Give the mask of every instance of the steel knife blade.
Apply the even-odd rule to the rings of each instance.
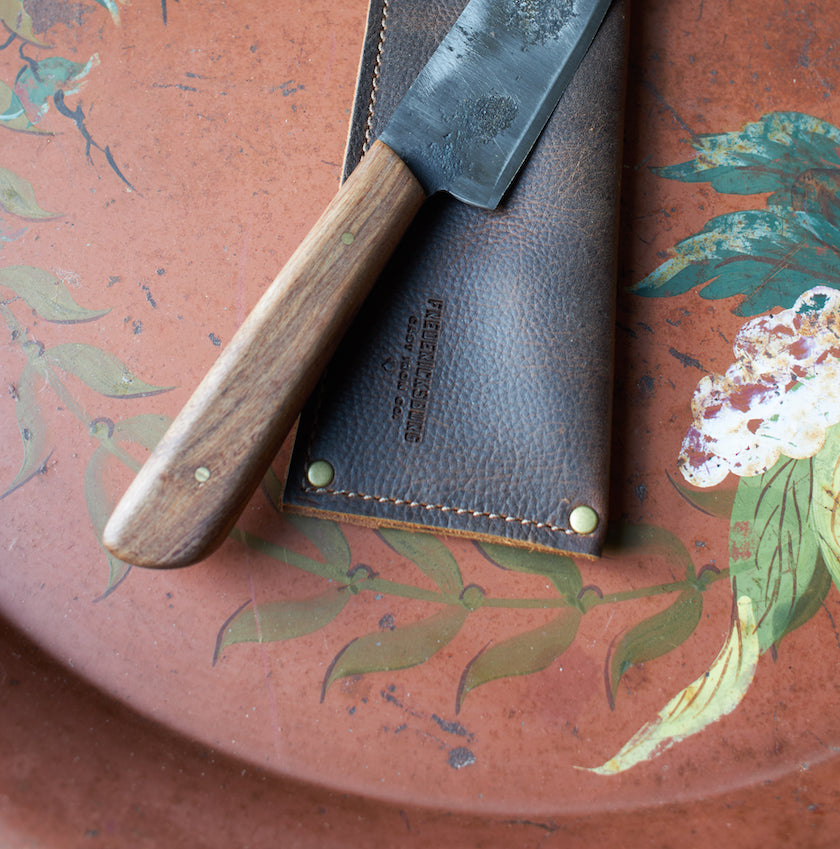
[[[278,451],[340,339],[424,200],[441,190],[477,207],[496,208],[519,171],[594,37],[610,5],[610,0],[471,0],[396,108],[390,121],[200,383],[123,496],[103,531],[103,545],[121,560],[138,565],[163,568],[189,565],[206,557],[226,538]]]

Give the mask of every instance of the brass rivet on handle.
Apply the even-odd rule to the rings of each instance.
[[[348,246],[353,244],[355,238],[353,232],[346,231],[341,234],[340,240],[343,244]]]
[[[320,488],[328,486],[332,481],[334,477],[334,468],[327,460],[317,460],[310,464],[307,470],[307,480],[313,487]]]
[[[579,505],[572,510],[569,517],[570,528],[576,533],[583,535],[592,533],[597,528],[599,521],[599,517],[596,511],[591,507],[587,505]]]
[[[194,476],[196,481],[200,483],[204,483],[210,480],[211,474],[210,470],[206,466],[201,466],[195,469]]]

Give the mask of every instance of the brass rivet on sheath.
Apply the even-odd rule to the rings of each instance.
[[[332,481],[334,477],[334,468],[327,460],[316,460],[310,464],[307,470],[307,479],[310,485],[317,488],[322,488],[328,486]]]
[[[579,505],[572,510],[569,517],[570,528],[576,533],[583,535],[592,533],[597,528],[599,521],[599,517],[596,511],[591,507],[587,505]]]

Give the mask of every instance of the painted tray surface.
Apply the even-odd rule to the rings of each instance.
[[[828,846],[836,828],[838,615],[840,452],[840,111],[834,95],[840,22],[824,2],[796,11],[780,0],[744,3],[737,16],[723,0],[650,0],[633,8],[623,196],[611,546],[598,562],[283,516],[276,508],[282,457],[228,542],[205,564],[178,572],[142,571],[108,558],[97,541],[108,512],[147,451],[336,189],[366,12],[365,3],[90,2],[0,1],[0,318],[4,327],[0,356],[0,608],[6,622],[0,669],[7,767],[0,781],[0,810],[11,845],[162,845],[265,845],[283,835],[301,846],[378,845],[391,834],[414,845],[586,845],[620,836],[623,845],[683,845],[692,833],[776,846],[782,834]]]

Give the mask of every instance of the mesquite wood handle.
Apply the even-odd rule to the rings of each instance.
[[[393,150],[376,141],[295,253],[259,301],[168,430],[122,498],[104,530],[103,545],[121,560],[142,566],[161,567],[185,566],[206,557],[225,539],[271,463],[342,336],[426,196],[421,186]]]

